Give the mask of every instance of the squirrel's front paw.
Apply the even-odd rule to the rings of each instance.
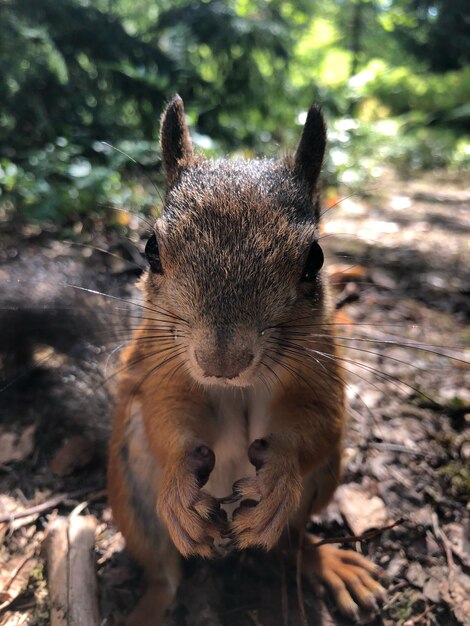
[[[226,500],[240,501],[239,507],[234,511],[231,532],[235,544],[240,548],[258,546],[269,549],[277,543],[290,516],[300,504],[302,487],[301,478],[296,460],[289,454],[282,450],[277,450],[268,438],[254,440],[248,451],[250,461],[256,468],[257,472],[255,477],[250,477],[239,480],[233,486],[233,495]]]
[[[215,555],[213,544],[215,539],[219,539],[221,532],[227,531],[227,518],[218,501],[200,488],[207,482],[215,464],[215,457],[213,451],[204,444],[196,447],[166,469],[164,473],[157,504],[158,512],[165,522],[172,540],[183,556],[199,555],[205,557],[211,557]]]

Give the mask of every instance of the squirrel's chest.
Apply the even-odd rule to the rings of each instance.
[[[215,467],[204,490],[219,498],[231,494],[233,482],[245,476],[254,475],[255,469],[248,461],[248,447],[254,439],[262,437],[268,434],[269,413],[269,399],[266,392],[262,390],[242,390],[220,388],[213,388],[210,393],[214,409],[214,418],[216,422],[214,449],[216,460]]]

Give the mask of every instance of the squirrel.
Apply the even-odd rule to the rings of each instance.
[[[140,322],[122,356],[108,466],[108,493],[115,523],[122,532],[129,550],[145,571],[148,588],[128,622],[139,626],[164,624],[165,611],[173,601],[181,575],[181,556],[218,557],[234,549],[256,547],[270,550],[283,541],[288,527],[290,537],[302,537],[302,572],[308,579],[321,579],[333,594],[338,609],[349,618],[357,618],[360,609],[374,610],[386,592],[377,580],[378,568],[357,552],[315,543],[303,530],[310,515],[326,507],[340,481],[343,438],[346,423],[345,388],[334,336],[334,310],[323,266],[323,253],[318,242],[320,214],[318,182],[326,145],[326,124],[318,106],[311,106],[294,157],[281,159],[210,160],[194,152],[180,96],[173,97],[162,116],[160,142],[167,187],[163,211],[145,248],[149,266],[140,283],[143,296]]]

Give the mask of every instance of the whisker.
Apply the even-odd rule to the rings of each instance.
[[[118,207],[112,204],[107,203],[103,205],[105,207],[111,210],[122,212],[135,217],[145,224],[146,228],[149,233],[153,232],[154,222],[151,222],[144,217],[141,213],[135,213],[129,210],[122,207]]]
[[[121,149],[105,141],[101,141],[102,144],[105,145],[118,152],[129,159],[132,162],[140,167],[142,172],[146,178],[151,184],[154,188],[163,204],[164,200],[160,190],[152,179],[148,176],[143,168],[143,165],[124,151]]]
[[[388,323],[374,323],[370,322],[366,323],[362,322],[349,322],[345,323],[341,322],[328,322],[322,321],[316,322],[312,321],[312,314],[317,313],[315,312],[322,313],[321,309],[316,309],[312,308],[310,314],[296,318],[290,319],[275,325],[263,328],[263,330],[268,330],[288,327],[299,328],[322,326],[347,326],[382,327],[400,327],[407,326],[406,324],[394,322]],[[310,320],[310,323],[304,324],[294,324],[293,322],[301,321],[304,320]],[[418,324],[414,323],[408,325],[409,327],[418,328]]]
[[[184,360],[182,360],[179,364],[177,363],[175,367],[167,372],[166,376],[165,376],[161,379],[160,384],[166,379],[170,378],[170,379],[174,377],[176,374],[185,364]]]
[[[111,359],[116,352],[120,350],[127,345],[129,345],[126,343],[122,343],[114,348],[107,357],[105,364],[104,371],[105,378],[107,379],[108,371],[108,367]]]
[[[131,398],[136,396],[147,379],[162,367],[176,358],[186,352],[186,348],[184,348],[178,352],[173,354],[166,358],[166,359],[150,369],[145,376],[141,379],[136,387],[130,392]]]
[[[101,296],[126,303],[149,311],[153,313],[159,313],[158,309],[155,305],[153,308],[131,300],[117,296],[98,291],[98,290],[87,288],[69,284],[65,284],[65,286],[81,291]],[[189,325],[187,321],[173,313],[174,318],[187,325]]]
[[[283,382],[274,370],[267,364],[262,360],[260,363],[265,367],[268,369],[268,370],[274,377],[279,383],[282,386],[280,387],[284,387],[284,383]]]
[[[177,350],[180,346],[173,345],[168,347],[153,351],[146,354],[132,361],[127,362],[123,367],[114,372],[97,386],[92,390],[95,391],[100,388],[107,384],[112,380],[127,370],[137,365],[146,360],[154,357],[170,350]],[[182,353],[185,352],[183,348]]]
[[[142,260],[141,265],[132,260],[123,259],[120,255],[112,252],[104,248],[93,245],[80,242],[75,242],[68,240],[62,240],[62,242],[68,245],[81,247],[86,249],[90,249],[107,255],[132,265],[136,268],[142,270],[146,268],[146,263]]]
[[[283,346],[287,346],[289,347],[296,348],[297,344],[286,341],[284,337],[277,338],[277,342]],[[325,366],[320,360],[316,359],[315,360],[319,366],[320,365],[325,372],[330,373]]]
[[[352,374],[367,384],[372,386],[376,389],[381,392],[380,387],[371,381],[362,376],[358,373],[350,370],[339,363],[336,363],[336,367],[350,374]],[[347,388],[352,388],[348,382],[338,376],[336,376],[331,372],[327,370],[327,377],[341,384],[345,384]],[[359,396],[356,398],[361,402],[365,409],[376,424],[378,424],[377,420],[365,401]],[[312,364],[306,363],[303,359],[295,359],[296,362],[304,366],[306,366],[313,371],[317,377],[319,371]],[[301,357],[314,358],[307,354],[300,350],[301,346],[296,346],[297,350],[293,351],[297,356]],[[294,361],[292,354],[287,354],[287,357]]]
[[[438,403],[422,391],[412,385],[401,380],[390,374],[384,373],[377,369],[359,362],[336,355],[334,356],[316,350],[305,348],[305,350],[309,351],[311,350],[317,354],[320,354],[326,358],[328,358],[341,361],[371,372],[380,379],[393,385],[398,388],[402,385],[414,391],[416,394],[425,398],[435,406],[438,407]]]
[[[95,295],[115,300],[136,308],[148,311],[159,316],[157,317],[144,316],[140,314],[135,315],[131,314],[128,307],[113,306],[113,310],[107,310],[104,315],[107,318],[111,318],[116,312],[125,312],[127,318],[143,321],[147,320],[154,321],[161,321],[161,316],[176,320],[188,326],[188,322],[175,313],[154,305],[153,308],[144,305],[140,302],[111,294],[107,294],[96,290],[75,285],[65,284],[64,286]],[[49,307],[39,306],[7,305],[9,306],[0,306],[0,311],[24,311],[40,313],[47,311],[69,311],[76,312],[81,311],[89,315],[93,313],[93,309],[89,306],[61,305],[47,306]],[[55,320],[53,324],[59,324],[60,322]],[[63,324],[69,326],[69,322],[67,321]]]
[[[353,337],[313,333],[287,333],[291,336],[294,336],[305,340],[306,341],[311,341],[310,337],[321,337],[351,341],[374,343],[380,345],[408,348],[447,358],[453,361],[459,362],[465,365],[470,363],[465,360],[444,352],[439,352],[430,348],[436,348],[445,349],[449,347],[434,344],[430,344],[418,342],[400,342],[393,340],[382,340],[373,338]],[[343,345],[344,348],[367,352],[367,350],[362,350],[359,348],[346,345]],[[463,348],[450,346],[450,349],[458,350]]]
[[[360,193],[361,192],[355,191],[341,198],[336,202],[325,209],[321,211],[321,216],[322,218],[330,211],[338,206],[343,202],[346,200],[359,195]]]
[[[291,324],[290,328],[339,327],[359,327],[361,332],[365,333],[369,326],[378,333],[382,327],[395,327],[410,330],[423,330],[419,325],[413,322],[409,324],[389,323],[391,324],[344,322],[314,322],[309,324]],[[405,347],[426,349],[427,348],[435,348],[457,350],[464,350],[465,348],[461,346],[444,346],[437,344],[433,344],[426,342],[420,342],[411,340],[407,343],[395,341],[396,337],[402,339],[402,335],[398,335],[391,332],[386,333],[381,333],[382,339],[377,339],[371,336],[363,337],[339,336],[335,334],[332,336],[353,341],[378,341],[389,342],[398,346]],[[275,329],[284,328],[289,328],[288,324],[271,327]],[[452,355],[436,352],[437,355],[444,356],[453,359]],[[297,332],[298,337],[308,336],[308,333],[301,332]],[[362,327],[366,328],[362,332]],[[387,337],[392,337],[392,339],[387,339]],[[292,334],[295,332],[288,331]]]
[[[276,359],[269,354],[264,355],[279,366],[282,367],[292,374],[292,376],[300,380],[305,384],[307,388],[314,392],[316,398],[318,398],[317,390],[313,387],[312,383],[306,379],[303,375],[294,368],[287,365],[284,361]]]

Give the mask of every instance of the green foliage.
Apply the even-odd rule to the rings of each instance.
[[[27,166],[20,166],[6,158],[0,159],[0,184],[5,200],[2,208],[11,217],[13,212],[21,220],[34,223],[52,223],[65,225],[80,220],[92,220],[108,213],[108,219],[112,222],[119,222],[119,215],[108,210],[112,207],[139,207],[139,210],[151,212],[159,200],[158,179],[154,182],[156,189],[156,197],[145,192],[141,180],[148,187],[153,179],[146,180],[140,167],[138,172],[130,170],[131,158],[145,165],[150,149],[148,142],[121,142],[115,148],[97,141],[93,145],[93,154],[88,158],[84,157],[80,146],[68,143],[62,136],[53,144],[47,144],[46,148],[30,151]]]
[[[5,91],[0,102],[0,189],[2,206],[22,219],[63,222],[110,202],[122,203],[128,195],[123,182],[130,162],[95,149],[101,139],[119,147],[122,141],[130,142],[131,152],[138,141],[148,147],[138,156],[159,176],[157,141],[159,118],[165,101],[178,90],[188,104],[187,111],[195,131],[196,142],[214,151],[249,146],[256,150],[271,138],[271,133],[285,125],[290,109],[277,95],[279,80],[287,79],[287,65],[292,39],[289,21],[297,22],[302,10],[293,10],[287,16],[275,2],[241,3],[237,11],[229,1],[136,3],[120,0],[112,5],[101,0],[92,4],[84,0],[19,0],[3,3],[0,13],[0,70],[4,79]]]
[[[32,147],[40,147],[59,136],[87,148],[91,139],[123,140],[156,137],[159,117],[164,103],[175,91],[179,91],[192,107],[189,111],[200,132],[220,141],[227,147],[254,142],[258,122],[265,118],[274,128],[286,106],[275,107],[270,96],[278,92],[279,80],[287,79],[287,66],[292,36],[288,19],[284,18],[274,4],[266,1],[240,16],[228,1],[190,2],[161,6],[156,20],[143,20],[145,3],[141,14],[135,6],[135,16],[123,18],[131,3],[121,2],[105,10],[84,1],[72,0],[18,0],[14,4],[6,3],[0,15],[0,28],[3,34],[0,52],[0,68],[6,84],[6,93],[0,104],[0,144],[3,155],[7,144],[12,156]],[[226,119],[239,121],[228,128],[223,124]]]
[[[375,97],[388,106],[393,114],[401,114],[411,111],[418,111],[424,114],[428,122],[454,123],[463,126],[470,130],[470,64],[459,71],[454,71],[439,75],[435,74],[418,74],[405,67],[390,68],[382,64],[376,64],[373,78],[364,85],[363,95]]]
[[[461,500],[465,503],[468,503],[470,496],[470,469],[460,461],[452,461],[439,469],[439,473],[449,490],[449,495],[457,500]]]
[[[139,137],[155,129],[155,119],[148,105],[161,107],[164,100],[163,89],[145,81],[145,75],[161,76],[160,66],[167,68],[171,63],[158,50],[127,34],[122,25],[109,14],[103,13],[93,7],[68,1],[56,2],[49,0],[19,0],[14,4],[7,4],[0,14],[0,27],[3,34],[0,54],[2,75],[6,77],[6,92],[0,106],[0,140],[3,154],[6,148],[15,156],[30,148],[41,147],[61,136],[87,147],[90,137],[99,138],[104,133],[113,137]],[[140,68],[143,78],[139,81],[127,75],[125,69],[130,66]]]
[[[470,61],[470,39],[468,35],[470,27],[470,6],[467,0],[395,0],[391,5],[391,9],[383,19],[383,23],[389,30],[394,31],[397,41],[405,47],[413,56],[421,61],[433,72],[444,72],[461,69]]]
[[[393,166],[405,175],[424,170],[443,168],[458,170],[470,170],[470,141],[467,137],[457,140],[453,131],[443,128],[430,128],[413,115],[408,114],[400,117],[375,121],[361,121],[351,118],[341,118],[331,125],[329,136],[329,150],[325,174],[330,184],[341,183],[353,190],[360,191],[365,188],[388,167]]]
[[[386,163],[407,169],[438,167],[467,168],[469,144],[464,134],[470,127],[470,49],[462,34],[468,26],[468,11],[461,0],[340,0],[336,3],[283,0],[113,0],[0,0],[0,68],[3,89],[0,101],[0,212],[23,220],[63,224],[107,213],[107,205],[158,204],[158,194],[145,195],[141,182],[143,173],[135,174],[132,158],[142,163],[142,170],[153,180],[161,183],[157,142],[159,117],[165,102],[177,90],[184,98],[196,145],[215,157],[227,151],[270,156],[294,145],[300,129],[300,120],[313,99],[321,102],[330,122],[330,159],[327,165],[328,180],[363,186]],[[131,157],[103,145],[105,140]]]

